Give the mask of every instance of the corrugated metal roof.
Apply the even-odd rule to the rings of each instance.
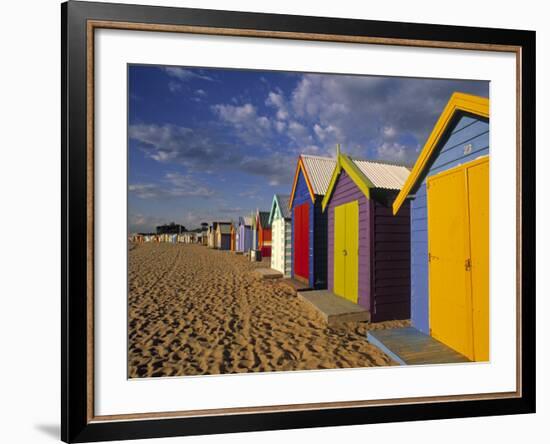
[[[336,165],[336,160],[331,158],[309,155],[303,155],[302,153],[301,157],[309,179],[315,195],[324,196],[327,192],[334,169]]]
[[[276,197],[278,201],[279,205],[283,218],[290,219],[291,217],[289,206],[290,195],[283,195],[277,194]]]
[[[375,161],[358,160],[352,159],[354,163],[373,185],[376,188],[380,188],[396,190],[401,190],[411,171],[405,166],[387,163]]]
[[[240,218],[240,223],[244,223],[245,226],[252,226],[253,222],[252,221],[252,217],[248,216],[244,216]]]
[[[263,229],[264,228],[270,228],[269,219],[270,212],[259,211],[260,223]]]

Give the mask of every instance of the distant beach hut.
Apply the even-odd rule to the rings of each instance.
[[[208,238],[207,244],[209,248],[217,248],[217,230],[218,222],[213,222],[209,225],[208,230],[207,238]]]
[[[269,223],[269,212],[263,211],[258,211],[256,217],[257,248],[261,253],[261,258],[267,257],[271,257],[271,241],[272,237],[271,226]]]
[[[234,223],[232,221],[230,228],[230,238],[231,240],[230,245],[230,249],[231,251],[235,251],[236,250],[237,234],[237,228],[236,228]]]
[[[418,158],[407,181],[393,203],[393,210],[397,215],[410,199],[411,209],[411,320],[414,328],[436,339],[471,360],[485,362],[489,357],[489,99],[461,93],[454,93],[442,113]]]
[[[246,217],[239,217],[238,234],[237,251],[243,252],[248,252],[252,247],[252,216]]]
[[[327,284],[327,216],[322,210],[322,200],[328,188],[336,163],[335,159],[308,155],[299,155],[289,205],[292,217],[292,262],[291,275],[296,279],[305,282],[312,288],[323,289]]]
[[[376,322],[394,319],[408,319],[410,315],[410,224],[408,203],[393,217],[391,205],[410,173],[408,167],[383,162],[351,159],[348,155],[338,153],[337,162],[327,191],[322,203],[323,210],[328,216],[328,289],[335,294],[361,306],[369,311],[371,321]]]
[[[230,250],[231,246],[231,222],[217,222],[216,237],[216,248],[223,250]]]
[[[269,216],[269,223],[271,226],[272,241],[271,262],[271,268],[281,272],[286,277],[290,277],[291,273],[292,256],[291,249],[291,215],[289,207],[289,195],[280,195],[276,194],[273,198],[271,209]]]

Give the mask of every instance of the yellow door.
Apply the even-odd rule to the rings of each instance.
[[[334,293],[347,299],[355,303],[358,301],[358,256],[359,210],[358,201],[355,201],[335,207],[334,236]]]
[[[489,164],[488,160],[476,164],[467,169],[469,206],[470,230],[471,270],[472,305],[473,321],[473,360],[478,361],[489,361],[489,355]]]
[[[488,283],[489,275],[488,224],[489,200],[488,183],[488,158],[482,158],[429,178],[427,182],[428,207],[429,289],[429,306],[430,328],[432,336],[472,360],[480,361],[488,359],[489,302]]]
[[[469,357],[472,353],[471,322],[471,312],[468,279],[465,262],[469,255],[467,237],[467,222],[464,172],[460,170],[430,178],[427,183],[428,195],[429,293],[430,328],[432,336],[457,351]]]
[[[345,257],[344,253],[346,246],[346,210],[345,205],[341,205],[334,208],[334,224],[334,293],[345,298]]]

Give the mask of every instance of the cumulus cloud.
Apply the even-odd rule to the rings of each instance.
[[[246,143],[252,145],[267,145],[271,129],[271,122],[267,117],[258,115],[256,107],[249,103],[240,106],[227,104],[216,104],[211,107],[212,111],[225,123],[233,127],[236,131],[236,135]]]
[[[282,93],[279,93],[271,91],[268,96],[265,102],[266,105],[276,108],[276,118],[280,120],[284,120],[288,119],[289,115],[287,106],[286,101]]]
[[[130,139],[137,141],[139,148],[145,152],[147,156],[159,162],[167,163],[172,162],[186,166],[191,171],[199,170],[205,172],[213,172],[218,164],[233,164],[238,161],[239,155],[236,149],[212,128],[206,126],[192,129],[187,127],[169,124],[162,125],[150,124],[136,124],[129,127],[129,135]]]
[[[280,155],[271,155],[273,156],[258,157],[246,156],[242,161],[240,165],[240,169],[245,172],[251,174],[266,177],[268,185],[275,186],[290,183],[293,177],[296,160],[294,156]]]
[[[366,158],[391,154],[393,158],[405,156],[401,152],[410,152],[413,158],[418,144],[423,144],[447,101],[454,91],[461,91],[481,95],[488,95],[488,83],[454,80],[395,78],[391,77],[335,76],[308,74],[301,77],[291,94],[290,119],[298,120],[305,126],[312,129],[317,141],[326,148],[341,142],[343,150]]]

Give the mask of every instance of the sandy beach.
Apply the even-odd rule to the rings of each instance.
[[[267,263],[250,263],[246,257],[191,244],[147,243],[133,246],[129,252],[129,348],[128,363],[130,378],[236,373],[246,372],[327,369],[394,365],[390,358],[366,341],[366,330],[408,325],[408,321],[396,321],[377,324],[349,323],[337,328],[328,328],[319,315],[297,297],[295,291],[280,280],[261,280],[252,273],[255,268],[266,267]]]

